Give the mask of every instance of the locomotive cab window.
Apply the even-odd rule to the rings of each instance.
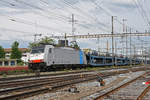
[[[44,53],[44,48],[40,48],[38,49],[33,49],[31,52],[32,54],[37,53]]]
[[[44,48],[44,46],[40,47],[41,46],[37,47],[33,47],[31,52],[32,54],[39,53],[44,53],[45,46]]]

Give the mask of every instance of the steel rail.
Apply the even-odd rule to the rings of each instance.
[[[13,77],[4,78],[0,78],[0,83],[3,83],[5,81],[15,80],[22,79],[35,78],[44,77],[48,76],[52,76],[65,75],[75,74],[87,72],[93,72],[91,71],[79,71],[75,72],[64,72],[60,73],[48,74],[43,74],[39,76],[33,75],[29,76],[25,76]]]
[[[19,86],[14,88],[10,88],[2,90],[0,90],[0,95],[3,95],[7,93],[21,91],[21,90],[30,89],[28,88],[33,89],[38,88],[42,86],[51,85],[59,83],[63,81],[66,81],[75,79],[79,79],[80,77],[80,75],[76,75],[78,76],[71,76],[67,77],[69,76],[65,77],[62,77],[62,78],[51,81],[42,82],[36,83],[36,82],[31,84],[29,83],[24,86]],[[86,75],[88,76],[82,77],[83,78],[89,77],[91,75]],[[95,76],[96,75],[92,75],[91,76]]]
[[[0,78],[0,84],[6,82],[11,81],[9,82],[16,80],[22,79],[35,78],[39,78],[40,76],[40,78],[48,76],[52,76],[65,75],[75,74],[82,73],[91,72],[95,72],[92,70],[90,71],[79,71],[75,72],[77,71],[71,72],[64,72],[60,73],[46,74],[42,74],[39,76],[32,75],[30,76],[24,76],[12,77],[4,78]],[[121,68],[113,68],[109,69],[104,69],[100,71],[108,70],[119,69],[123,69]],[[128,68],[122,68],[125,69],[130,69]],[[135,68],[136,68],[136,67],[135,66]]]
[[[39,94],[47,92],[54,91],[58,89],[62,88],[66,86],[69,86],[70,85],[79,83],[92,80],[95,80],[97,78],[94,76],[89,76],[88,78],[76,79],[68,80],[64,82],[60,81],[62,82],[56,84],[52,86],[45,86],[45,87],[40,89],[36,89],[29,91],[30,90],[21,93],[19,92],[18,94],[10,95],[5,97],[1,97],[0,100],[14,100],[23,98],[28,97],[30,96]]]
[[[143,100],[144,96],[150,91],[150,84],[149,87],[148,85],[146,89],[144,89],[144,90],[137,98],[136,100]]]
[[[17,92],[21,94],[16,94],[5,97],[0,97],[0,100],[3,99],[1,100],[13,100],[13,98],[28,97],[28,96],[41,93],[42,91],[45,92],[51,91],[51,89],[53,90],[69,85],[78,83],[87,81],[91,80],[95,80],[97,75],[93,74],[95,75],[87,75],[87,77],[85,76],[84,78],[81,74],[77,75],[80,77],[73,78],[75,77],[70,77],[68,80],[66,77],[66,80],[63,76],[64,80],[59,80],[53,81],[53,83],[48,82],[40,83],[41,82],[27,86],[22,87],[18,87],[18,90],[17,88],[15,89],[14,87],[14,90],[9,89],[5,91],[6,90],[0,92],[2,93],[0,94],[11,93],[15,91],[19,91],[20,92]],[[102,74],[102,77],[107,77],[107,76],[119,74],[124,73],[128,73],[130,69],[126,70],[123,70],[111,72],[107,72],[106,74],[106,72]],[[22,93],[22,91],[26,92],[27,93]],[[136,69],[136,71],[140,71],[138,70]],[[39,88],[43,87],[42,88],[42,89]],[[28,90],[33,90],[31,91]],[[27,94],[29,95],[26,95]],[[10,99],[9,98],[10,96]]]
[[[62,76],[58,77],[60,76],[55,76],[57,77],[53,77],[47,78],[48,77],[44,78],[35,79],[23,80],[19,80],[7,82],[0,83],[0,89],[7,88],[16,87],[14,86],[22,85],[22,86],[26,84],[33,84],[41,82],[44,82],[51,81],[63,78]],[[112,75],[124,73],[128,73],[129,71],[127,70],[131,70],[132,72],[139,71],[142,69],[140,68],[137,69],[136,67],[134,70],[132,69],[116,71],[106,72],[102,72],[101,75],[102,77],[106,77]],[[82,74],[82,76],[89,75],[87,74]],[[72,77],[73,75],[72,76],[68,76],[68,77]],[[78,78],[80,74],[81,75],[80,73],[78,76]],[[141,68],[144,69],[146,68]],[[66,75],[65,77],[67,77]]]
[[[3,81],[5,82],[0,82],[0,89],[3,88],[7,87],[11,87],[13,85],[14,86],[24,84],[26,84],[30,82],[30,83],[34,82],[35,83],[40,81],[40,83],[43,79],[43,82],[47,80],[50,80],[48,81],[56,79],[63,78],[64,76],[55,76],[57,77],[52,77],[40,78],[36,79],[38,78],[33,79],[21,80],[16,80],[7,82]],[[117,71],[113,70],[115,71],[105,72],[101,72],[101,76],[105,76],[105,77],[110,75],[113,74],[111,75],[122,73],[127,73],[129,69],[124,69],[126,70]],[[78,74],[78,76],[83,75],[81,76],[89,75],[87,74],[83,73],[85,74]],[[66,77],[68,76],[65,76],[65,78]],[[72,74],[71,76],[73,76]],[[68,77],[70,77],[69,75]]]
[[[134,82],[145,75],[149,74],[150,73],[145,73],[141,75],[140,76],[133,79],[115,88],[99,96],[94,99],[95,100],[100,100],[105,97],[115,92],[116,92],[122,88],[123,88],[129,85],[129,84]]]
[[[59,76],[61,77],[56,77],[42,78],[37,79],[25,80],[21,80],[10,82],[5,82],[0,84],[0,89],[4,88],[8,87],[6,88],[14,87],[19,85],[30,84],[34,84],[39,82],[43,82],[52,81],[60,79],[64,79],[64,77],[63,77]],[[72,76],[77,77],[79,77],[79,75],[73,75],[69,76],[64,76],[66,77],[70,78],[68,77],[74,77]],[[82,76],[87,75],[89,74],[85,74]]]

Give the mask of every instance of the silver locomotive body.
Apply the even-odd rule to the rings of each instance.
[[[35,70],[40,69],[42,71],[46,71],[56,69],[72,68],[79,67],[83,67],[87,64],[86,57],[83,51],[68,47],[56,47],[52,45],[46,45],[42,47],[33,48],[30,55],[29,62],[29,68]],[[43,52],[38,52],[38,50],[40,50]],[[33,52],[35,51],[37,50],[37,52]]]

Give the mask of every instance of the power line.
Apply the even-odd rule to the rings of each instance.
[[[31,25],[31,26],[35,25],[35,23],[30,21],[19,18],[15,18],[10,16],[4,15],[0,15],[1,16],[8,17],[8,20],[18,23],[21,23],[27,25]],[[47,26],[42,25],[38,24],[37,25],[38,27],[44,29],[57,31],[61,32],[63,31],[58,30],[58,29]],[[65,31],[64,30],[64,32],[65,32]]]
[[[146,23],[147,23],[147,20],[149,22],[146,16],[145,17],[145,13],[143,13],[142,7],[141,9],[139,5],[138,7],[138,2],[135,1],[137,0],[133,0],[134,3],[138,10],[138,11],[141,15],[141,16]],[[149,23],[148,24],[149,26]]]
[[[141,12],[142,10],[143,14],[145,17],[148,23],[148,25],[150,25],[150,21],[145,10],[144,9],[141,3],[137,0],[137,4],[138,2],[140,9],[141,7]]]
[[[109,16],[113,16],[114,15],[110,14],[111,13],[99,5],[96,1],[90,0],[93,4],[95,4],[98,8],[102,10]],[[119,24],[123,25],[123,23],[117,19],[116,20]],[[130,25],[125,25],[128,27],[136,30],[135,28],[128,26]]]
[[[41,11],[47,11],[49,10],[45,10],[37,6],[26,3],[26,2],[15,0],[17,2],[22,3],[30,7],[32,7]],[[60,15],[63,16],[58,18],[63,18],[64,19],[63,17],[65,16]],[[67,17],[65,17],[66,20]],[[101,22],[101,24],[102,24],[102,23]],[[103,25],[104,25],[104,24],[103,23]],[[100,28],[101,28],[101,27],[100,26]]]
[[[63,21],[64,19],[66,23],[66,16],[55,14],[57,13],[51,12],[48,10],[46,10],[37,6],[24,2],[25,1],[14,0],[15,2],[26,5],[26,6],[36,9],[45,13],[46,12],[50,12],[47,14],[51,15],[49,14],[54,15],[56,16],[54,17],[58,19],[56,20]],[[35,11],[32,11],[38,15],[45,17],[49,19],[52,19],[52,16],[48,16],[41,14],[43,13],[38,13],[34,10]],[[12,7],[16,7],[18,6],[13,3],[11,3],[11,4],[15,5]],[[4,2],[9,4],[10,4],[10,2]],[[3,2],[3,1],[2,0],[2,2]],[[68,18],[69,18],[69,17],[68,16]],[[62,20],[60,20],[60,19],[61,19]]]
[[[34,13],[43,17],[45,17],[49,19],[53,19],[49,16],[43,15],[42,13],[38,13],[35,11],[33,11]],[[13,4],[13,8],[18,6],[15,4],[14,3],[11,3],[11,8],[12,6],[12,4]],[[10,4],[10,2],[0,1],[1,2],[3,2],[7,4]],[[30,4],[30,6],[28,5],[30,7],[32,7]],[[63,21],[61,20],[57,19],[60,21]],[[39,7],[38,11],[40,9]],[[32,8],[34,8],[37,9],[34,7]],[[41,8],[41,10],[42,10],[42,9]]]
[[[14,18],[11,18],[10,20],[14,21],[14,22],[23,23],[23,24],[27,24],[27,25],[34,25],[34,23],[33,22],[26,21],[27,20],[19,19],[17,18],[17,21],[16,18],[14,19]],[[58,31],[58,29],[52,28],[53,27],[43,26],[43,25],[38,25],[40,28],[44,28],[50,30],[51,29],[52,30]],[[12,3],[10,3],[13,4],[14,6],[17,6],[15,4]],[[41,10],[43,10],[37,7],[36,7],[37,8]],[[48,17],[43,15],[41,16]],[[9,3],[9,2],[5,2],[5,3]],[[40,12],[39,15],[41,15]],[[7,16],[8,17],[10,18],[9,16]],[[61,30],[60,32],[62,32]],[[30,5],[31,8],[31,5]],[[49,17],[48,18],[50,19]],[[16,1],[16,0],[15,0]],[[2,2],[3,2],[3,1]],[[24,2],[23,3],[24,3]],[[26,4],[26,3],[25,4]],[[35,7],[34,7],[35,8]],[[4,15],[3,15],[4,16]],[[6,16],[6,15],[5,15]],[[65,31],[64,32],[65,32]]]
[[[95,22],[101,25],[102,26],[107,28],[108,30],[108,27],[106,27],[107,25],[103,23],[102,23],[96,18],[94,18],[96,17],[92,15],[88,13],[87,14],[84,10],[83,12],[83,9],[80,9],[80,8],[76,6],[72,6],[68,1],[64,0],[63,1],[64,3],[74,9],[78,11],[82,14],[83,14],[88,17],[90,18]],[[98,27],[104,31],[107,31],[101,27],[97,26]]]
[[[25,33],[34,34],[31,32],[21,31],[12,29],[4,28],[0,28],[1,31],[7,31],[20,33]]]
[[[49,10],[46,10],[37,6],[21,1],[17,0],[13,0],[19,3],[21,3],[28,6],[29,7],[31,7],[39,10],[44,12]],[[39,15],[49,18],[48,16],[42,15],[38,13],[38,15]],[[65,17],[66,20],[66,17],[64,16],[60,17],[57,16],[57,18],[61,18],[65,19],[62,17]],[[42,1],[44,0],[40,0]],[[8,1],[7,3],[9,3]],[[101,22],[100,24],[102,24]],[[104,24],[103,23],[103,25],[104,25]],[[100,26],[100,28],[101,28],[101,27]],[[104,29],[103,28],[103,30],[104,30]]]
[[[6,3],[4,4],[9,4],[11,6],[15,7],[16,5],[7,1],[1,0],[0,1]]]
[[[19,3],[24,4],[28,6],[39,10],[43,12],[48,12],[46,13],[55,15],[55,17],[63,19],[65,19],[65,20],[70,18],[59,14],[57,14],[55,13],[46,9],[41,8],[41,7],[30,4],[23,1],[17,0],[13,0]]]

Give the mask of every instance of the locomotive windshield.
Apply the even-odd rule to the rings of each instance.
[[[32,52],[32,54],[39,53],[44,53],[44,47],[43,46],[41,47],[36,47],[32,48],[31,54]]]
[[[39,48],[41,49],[32,49],[31,53],[33,54],[36,53],[44,53],[44,48]]]

